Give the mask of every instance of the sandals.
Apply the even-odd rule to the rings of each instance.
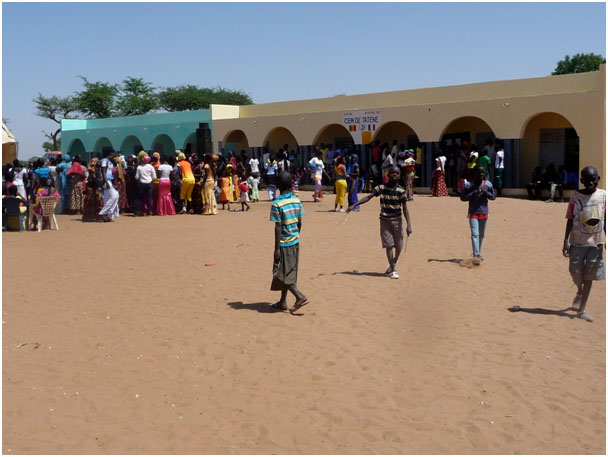
[[[594,320],[594,318],[589,314],[585,312],[579,312],[578,314],[577,312],[577,317],[584,320],[588,322],[593,322]]]
[[[289,309],[290,314],[292,314],[292,315],[301,308],[306,305],[310,303],[309,302],[307,299],[304,299],[300,302],[296,302],[293,307]]]

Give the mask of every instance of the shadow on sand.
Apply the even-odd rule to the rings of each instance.
[[[426,261],[429,262],[447,262],[452,263],[459,264],[465,259],[460,258],[444,259],[432,259],[430,258]]]
[[[540,308],[523,308],[516,306],[514,306],[506,309],[510,312],[521,312],[533,314],[549,315],[553,315],[562,317],[566,317],[572,319],[576,319],[576,313],[572,314],[565,311],[571,311],[569,307],[562,310],[555,310]]]
[[[335,272],[331,274],[334,275],[340,274],[343,275],[362,276],[381,277],[387,277],[387,275],[383,273],[377,272],[370,272],[350,271],[346,271],[342,272]]]
[[[235,302],[228,302],[227,305],[236,310],[245,310],[256,311],[259,313],[278,313],[287,312],[272,307],[272,303],[267,302],[245,303],[241,301]]]

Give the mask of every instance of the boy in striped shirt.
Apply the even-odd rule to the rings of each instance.
[[[362,205],[375,197],[380,196],[380,232],[383,247],[386,249],[386,253],[389,264],[385,273],[393,279],[398,279],[399,275],[395,268],[404,245],[403,243],[404,237],[402,218],[402,213],[407,223],[406,230],[408,238],[412,232],[405,189],[399,185],[400,171],[399,167],[393,165],[388,172],[388,182],[375,187],[372,192],[356,203]],[[354,209],[354,205],[350,205],[347,210],[348,213]]]
[[[292,179],[291,174],[285,171],[281,171],[278,176],[278,187],[281,195],[272,202],[270,213],[270,221],[275,222],[275,242],[273,272],[273,278],[270,290],[281,290],[281,297],[279,301],[271,306],[275,308],[292,313],[309,303],[307,299],[297,288],[297,278],[299,258],[299,234],[301,230],[301,216],[305,214],[299,199],[292,194]],[[293,308],[287,308],[286,297],[289,290],[297,298]]]

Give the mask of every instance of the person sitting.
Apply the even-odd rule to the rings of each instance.
[[[542,182],[542,170],[540,166],[536,166],[531,176],[530,182],[526,185],[526,189],[528,194],[528,199],[533,200],[540,199],[540,195]]]
[[[18,188],[14,185],[10,185],[8,188],[8,195],[2,197],[2,222],[3,220],[2,227],[3,232],[8,231],[18,231],[22,232],[24,229],[24,217],[25,219],[28,204],[18,193]]]
[[[565,185],[566,187],[567,181],[567,174],[564,166],[560,165],[557,172],[556,178],[556,182],[552,182],[550,185],[550,196],[547,202],[558,201],[558,200],[554,199],[555,191],[558,190],[559,195],[559,202],[563,200],[563,189]]]
[[[550,193],[550,197],[546,202],[553,202],[552,196],[550,191],[553,186],[556,186],[559,181],[558,173],[553,163],[549,163],[543,173],[541,181],[540,191],[538,197],[541,198],[541,194],[543,189],[547,189]]]
[[[49,178],[41,178],[40,181],[40,187],[39,187],[35,197],[35,202],[38,203],[40,198],[47,196],[59,197],[60,195],[55,189],[52,185],[52,180],[49,176]],[[42,219],[43,227],[50,227],[50,221],[45,221],[43,218],[43,212],[41,206],[34,205],[33,208],[34,215],[34,219],[33,223],[37,219]]]

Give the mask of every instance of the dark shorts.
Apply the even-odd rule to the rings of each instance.
[[[397,220],[387,220],[380,217],[380,234],[383,248],[391,248],[395,247],[400,251],[403,246],[404,233],[402,217]]]
[[[278,290],[283,291],[288,289],[292,285],[297,284],[297,280],[299,257],[299,243],[292,246],[280,247],[281,257],[279,263],[273,265],[273,277],[271,285],[271,290],[275,291]]]
[[[571,244],[569,252],[569,270],[575,284],[581,284],[585,280],[605,280],[605,272],[603,252],[603,247],[594,247],[572,246]]]

